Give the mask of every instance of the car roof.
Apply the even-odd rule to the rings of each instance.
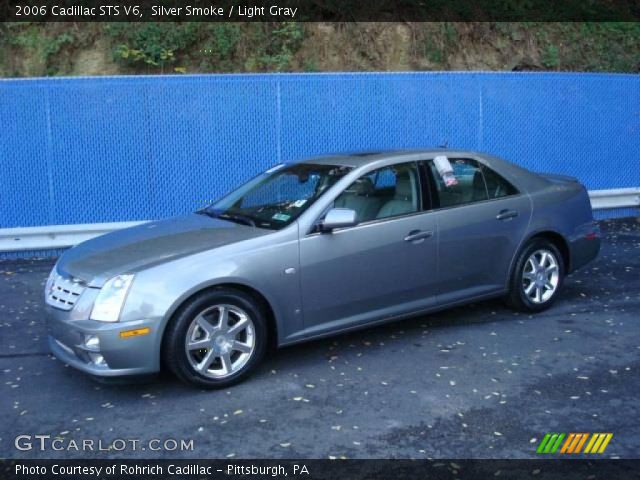
[[[356,167],[362,166],[380,160],[389,159],[402,156],[402,153],[406,153],[409,151],[397,150],[390,150],[388,151],[369,151],[342,153],[339,153],[316,157],[300,160],[301,163],[310,163],[317,164],[338,165]]]
[[[358,167],[384,160],[401,160],[406,157],[423,156],[427,158],[439,155],[444,155],[450,157],[470,156],[486,158],[486,154],[470,151],[452,150],[441,148],[433,149],[406,149],[379,151],[369,151],[341,153],[309,158],[298,160],[292,163],[304,163]]]
[[[430,149],[408,149],[381,151],[370,151],[336,154],[298,160],[291,163],[303,163],[323,165],[336,165],[357,168],[373,164],[382,166],[402,161],[414,161],[432,158],[439,155],[443,155],[452,158],[474,158],[479,160],[487,166],[505,176],[516,185],[519,189],[523,188],[529,191],[543,187],[548,184],[543,178],[524,168],[498,157],[477,151],[440,148]]]

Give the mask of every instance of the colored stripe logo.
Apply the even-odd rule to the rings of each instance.
[[[588,454],[603,454],[613,436],[613,433],[567,433],[547,433],[538,446],[536,453],[541,454],[552,454],[556,453],[565,454],[577,454],[581,453]]]

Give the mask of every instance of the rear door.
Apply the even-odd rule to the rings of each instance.
[[[525,232],[531,214],[530,201],[527,195],[520,192],[505,179],[475,159],[456,158],[450,160],[456,182],[447,186],[435,167],[433,160],[426,161],[426,168],[432,192],[439,233],[438,265],[439,269],[438,304],[444,304],[461,299],[497,292],[505,288],[511,262]]]

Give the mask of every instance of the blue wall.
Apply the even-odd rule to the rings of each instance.
[[[591,189],[640,186],[640,75],[518,73],[365,73],[361,74],[314,74],[163,76],[0,80],[0,228],[23,226],[117,221],[160,218],[193,210],[264,169],[281,161],[330,152],[447,145],[457,148],[479,150],[496,154],[533,170],[558,172],[577,176]]]

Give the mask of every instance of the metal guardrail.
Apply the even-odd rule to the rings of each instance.
[[[624,188],[620,189],[596,190],[589,191],[589,196],[591,201],[592,209],[596,210],[633,207],[640,207],[640,188]]]
[[[62,225],[0,229],[0,252],[27,251],[49,250],[70,247],[87,240],[113,231],[138,225],[147,222],[141,221],[123,222],[87,224]]]
[[[145,221],[135,221],[133,222],[121,222],[90,224],[64,225],[0,229],[0,252],[33,251],[66,248],[106,233],[146,223]],[[596,210],[640,207],[640,188],[625,188],[623,189],[597,190],[589,191],[592,208]]]

